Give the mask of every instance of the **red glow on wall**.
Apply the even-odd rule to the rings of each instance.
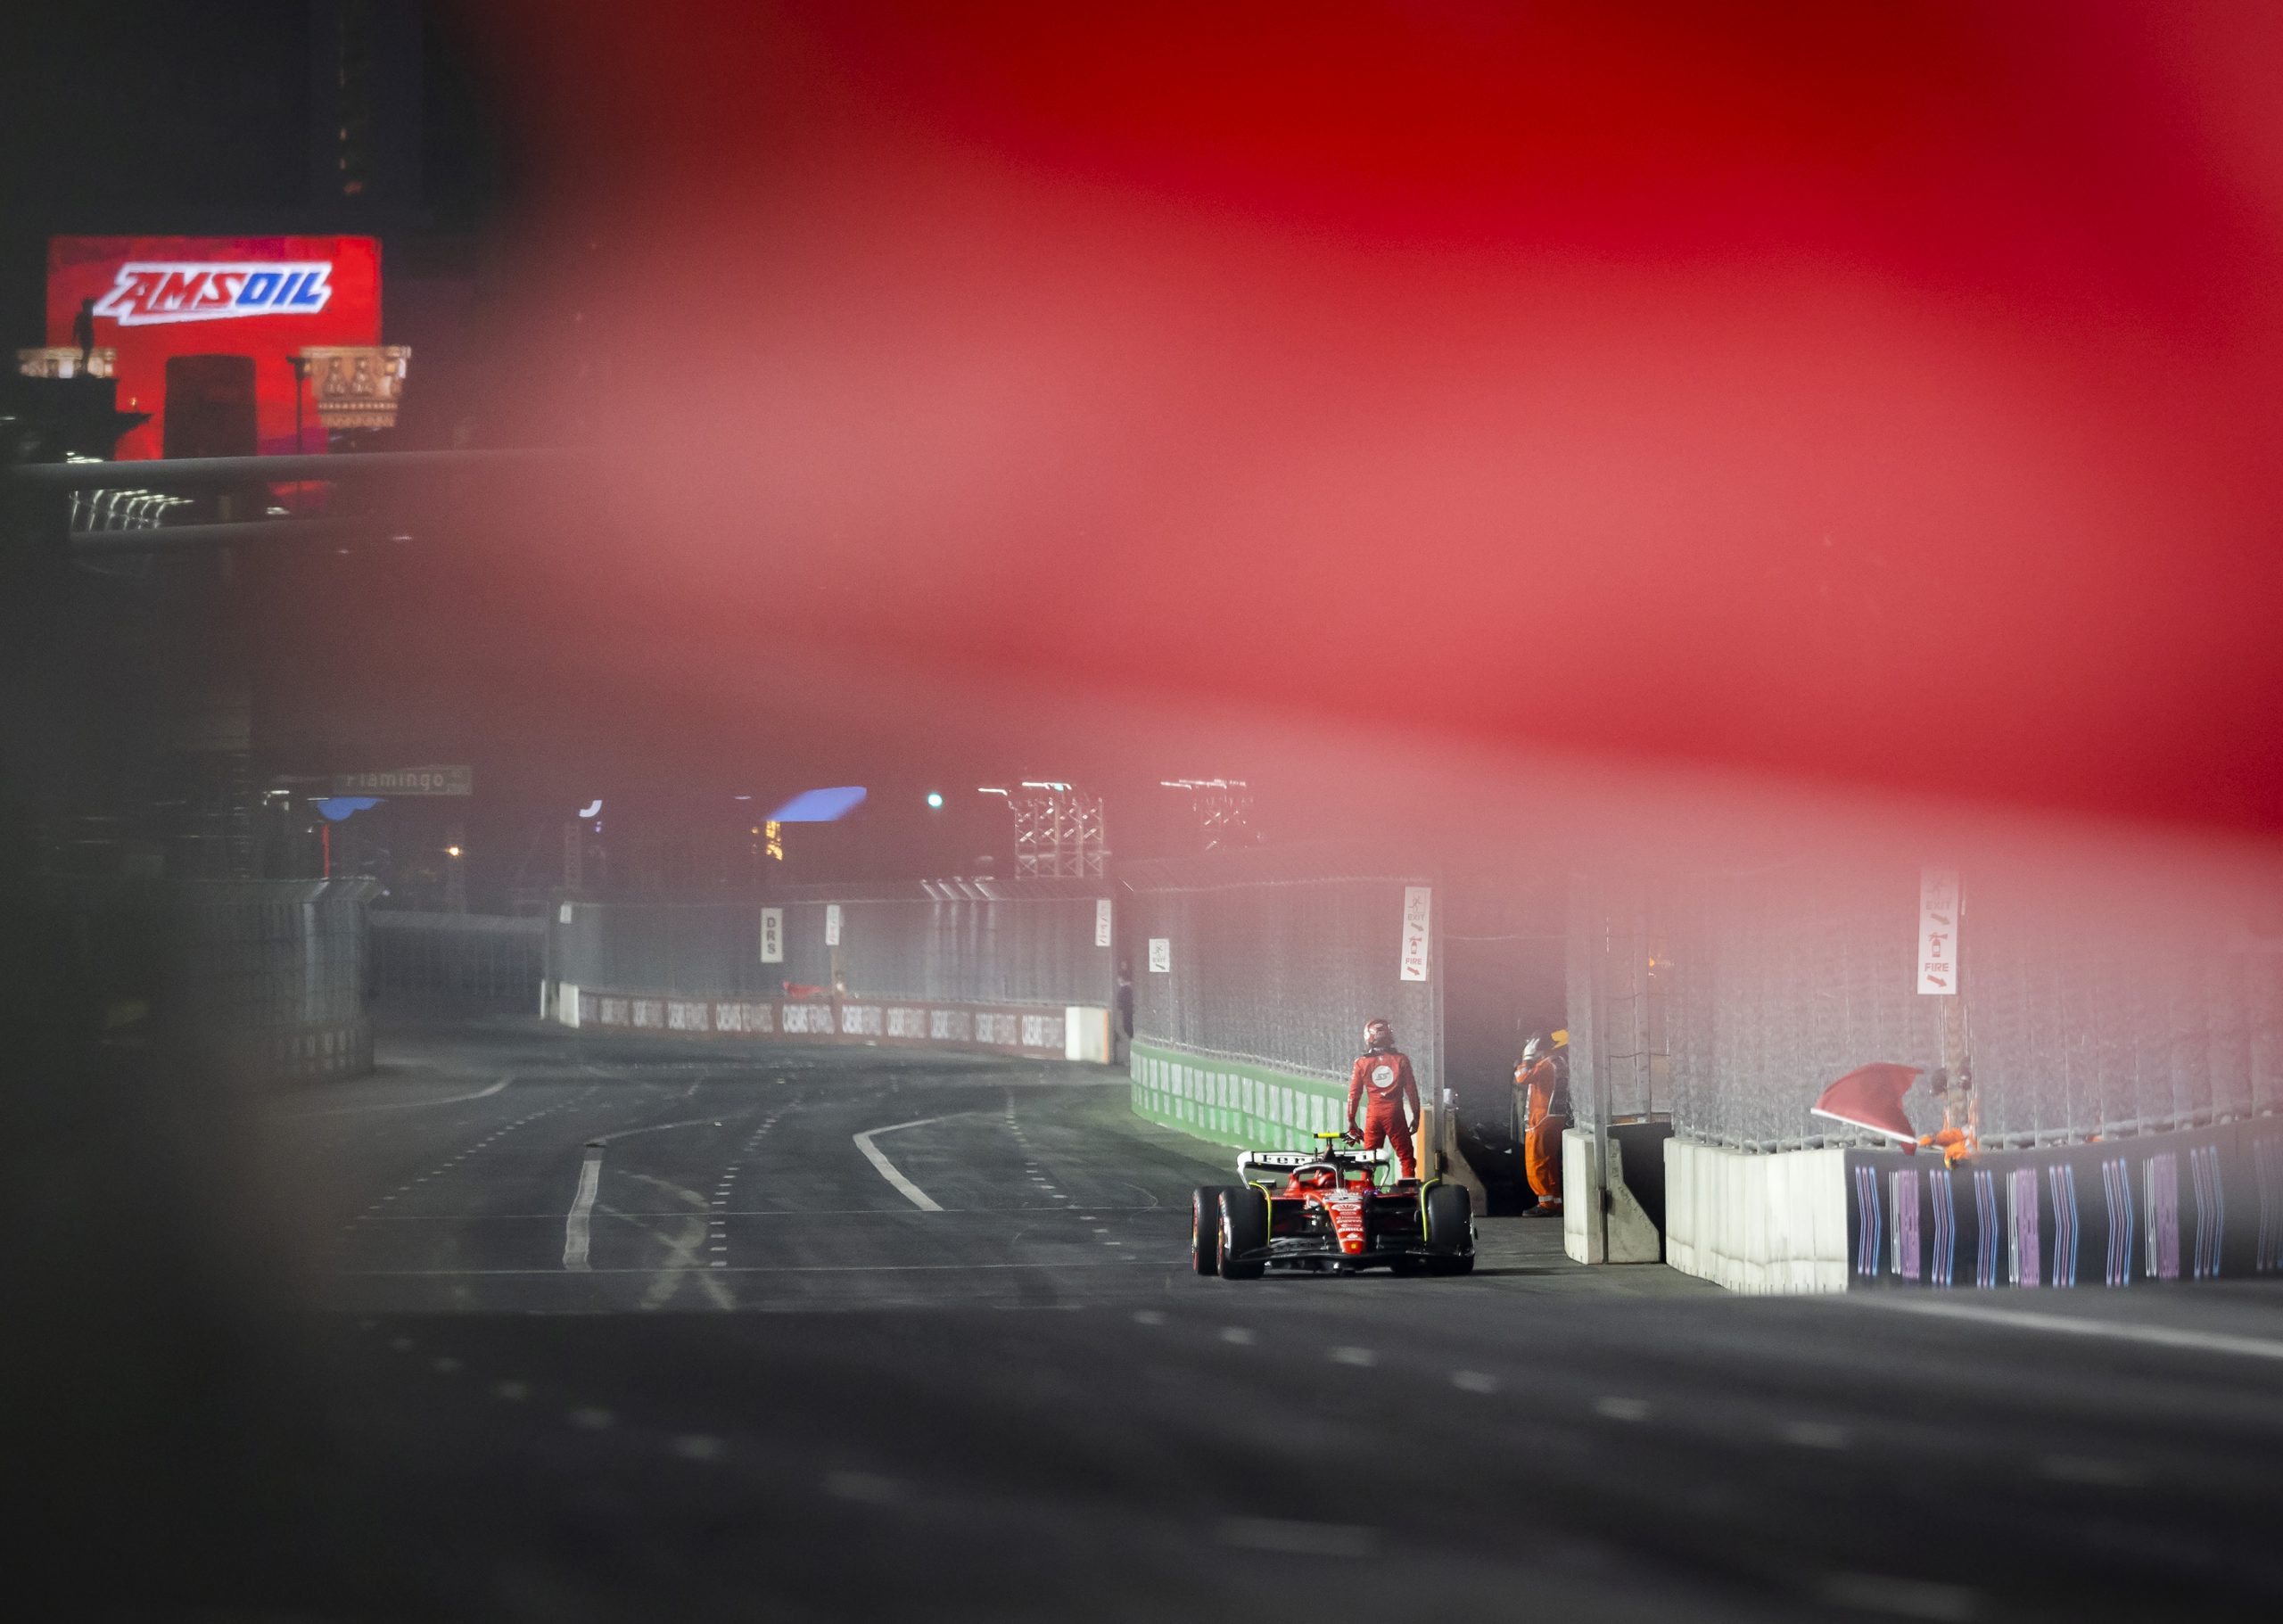
[[[50,241],[47,284],[47,342],[71,345],[82,304],[95,301],[95,344],[117,350],[118,405],[124,410],[152,412],[153,420],[121,440],[120,458],[157,458],[162,446],[166,365],[170,357],[218,354],[252,356],[255,363],[259,449],[263,454],[294,451],[296,379],[287,359],[309,345],[367,345],[380,342],[380,245],[375,238],[338,236],[199,237],[56,237]],[[304,449],[322,449],[322,435],[312,402],[302,401]]]

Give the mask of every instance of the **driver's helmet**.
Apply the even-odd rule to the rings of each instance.
[[[1320,1190],[1335,1188],[1339,1182],[1337,1172],[1330,1167],[1316,1166],[1302,1167],[1295,1172],[1293,1180],[1303,1188]]]
[[[1397,1046],[1390,1023],[1383,1018],[1373,1018],[1366,1024],[1364,1035],[1364,1048],[1367,1052],[1379,1052],[1391,1051]]]

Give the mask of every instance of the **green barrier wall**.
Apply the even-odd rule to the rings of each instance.
[[[1130,1051],[1133,1108],[1137,1115],[1212,1142],[1249,1150],[1313,1150],[1313,1133],[1337,1131],[1344,1125],[1346,1084],[1135,1043]]]

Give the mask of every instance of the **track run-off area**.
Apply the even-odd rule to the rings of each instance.
[[[610,1037],[499,1018],[391,1028],[375,1076],[278,1096],[260,1114],[261,1152],[299,1216],[293,1287],[309,1418],[298,1446],[309,1491],[276,1493],[272,1526],[173,1578],[183,1598],[294,1616],[750,1619],[1225,1618],[1293,1604],[1484,1617],[1938,1619],[2275,1616],[2283,1564],[2271,1534],[2283,1472],[2283,1300],[2251,1286],[2112,1294],[1962,1294],[1924,1313],[1873,1301],[1735,1298],[1660,1267],[1585,1270],[1561,1257],[1558,1223],[1484,1218],[1478,1270],[1466,1279],[1199,1279],[1187,1260],[1190,1189],[1229,1180],[1231,1156],[1133,1116],[1124,1077],[1102,1068],[952,1055]]]

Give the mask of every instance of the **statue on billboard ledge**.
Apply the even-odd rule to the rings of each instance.
[[[301,350],[321,422],[329,433],[354,433],[394,427],[410,355],[410,346],[308,346]]]

